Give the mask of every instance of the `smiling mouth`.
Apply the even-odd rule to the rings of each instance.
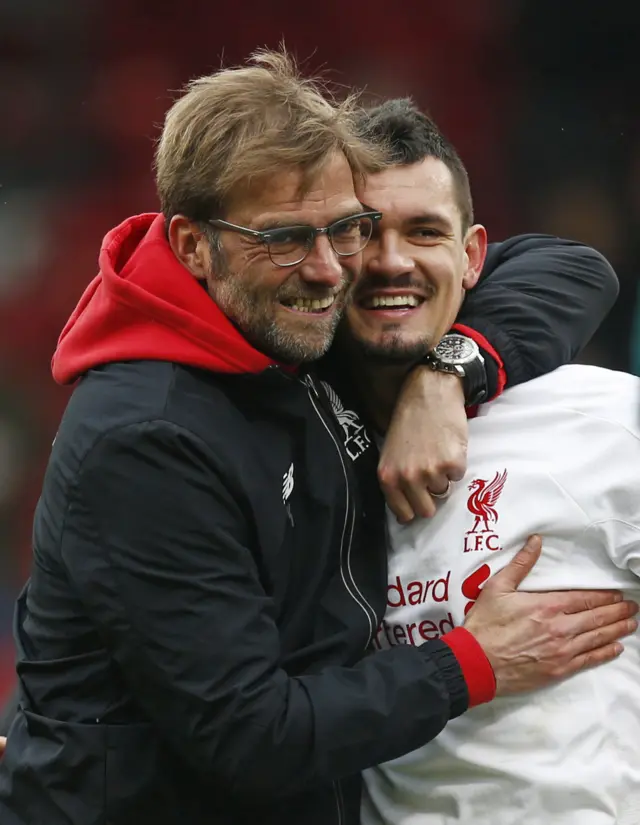
[[[319,314],[324,313],[333,306],[336,300],[336,294],[322,299],[317,299],[299,298],[281,302],[286,309],[304,313]]]
[[[416,308],[424,302],[425,298],[414,295],[398,295],[394,296],[386,295],[373,295],[361,299],[359,303],[364,309],[373,310],[379,309],[388,310],[403,310]]]

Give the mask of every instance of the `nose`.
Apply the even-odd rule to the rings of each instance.
[[[335,288],[340,285],[343,279],[343,270],[338,256],[332,247],[326,235],[321,235],[316,238],[313,246],[300,266],[299,273],[301,279],[307,282],[326,286],[330,288]]]
[[[365,274],[370,273],[389,277],[393,277],[414,271],[414,261],[403,253],[398,239],[393,233],[386,233],[376,241],[372,240],[365,249],[364,254],[363,269]]]

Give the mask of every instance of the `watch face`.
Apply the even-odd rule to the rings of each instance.
[[[476,358],[479,352],[477,344],[473,340],[462,335],[450,334],[443,337],[435,349],[435,353],[439,359],[448,364],[461,365],[468,363]]]

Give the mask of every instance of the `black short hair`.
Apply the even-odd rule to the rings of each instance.
[[[360,113],[358,125],[362,134],[368,139],[385,147],[391,164],[408,165],[418,163],[428,157],[436,158],[445,164],[452,174],[455,187],[464,231],[473,223],[473,206],[468,173],[460,157],[454,147],[429,116],[420,110],[411,98],[395,98]]]

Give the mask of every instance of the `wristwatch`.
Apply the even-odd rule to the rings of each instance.
[[[428,354],[423,362],[430,366],[433,370],[457,375],[462,379],[466,406],[474,406],[487,400],[488,388],[485,362],[478,346],[474,340],[457,332],[444,335],[436,347]]]

